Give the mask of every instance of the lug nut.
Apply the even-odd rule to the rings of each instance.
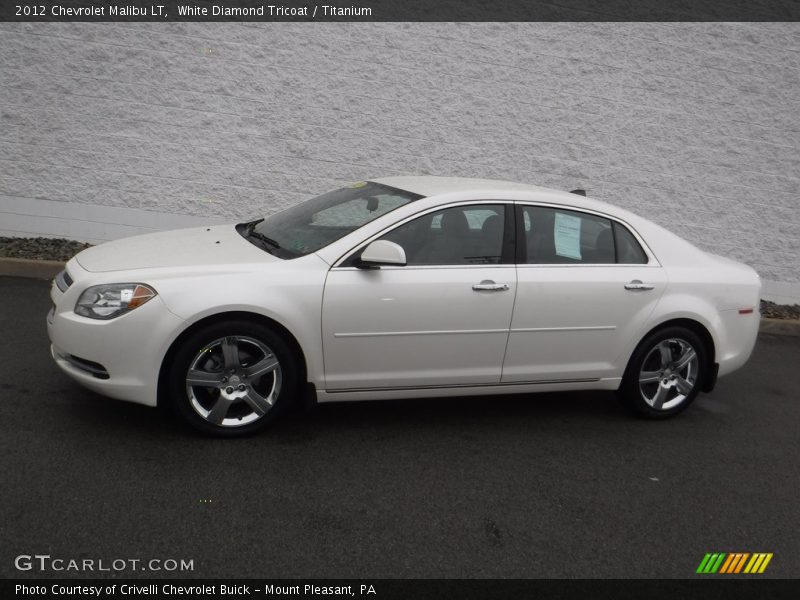
[[[233,387],[230,387],[230,386],[226,388],[226,392],[230,394],[231,393],[234,391]]]
[[[223,382],[221,383],[227,383],[228,379],[227,377],[222,377],[221,381]]]
[[[246,388],[247,387],[243,384],[240,384],[238,388],[240,391],[244,391]]]

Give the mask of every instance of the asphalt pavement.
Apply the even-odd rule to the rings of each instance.
[[[18,555],[46,554],[66,559],[193,559],[194,571],[172,574],[187,577],[333,578],[390,577],[691,577],[706,552],[774,552],[764,577],[798,577],[800,566],[800,337],[761,335],[753,357],[745,368],[720,380],[714,393],[702,395],[686,413],[662,423],[630,418],[610,392],[325,405],[283,419],[261,435],[240,440],[205,439],[187,432],[161,411],[102,398],[73,384],[52,362],[44,323],[49,304],[47,281],[0,277],[0,473],[1,491],[0,577],[104,576],[100,573],[18,571],[13,564]],[[160,573],[123,571],[117,577],[155,576]]]

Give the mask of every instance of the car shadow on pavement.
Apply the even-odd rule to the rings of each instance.
[[[169,411],[163,408],[157,408],[111,399],[83,388],[70,382],[68,390],[64,390],[70,401],[64,405],[64,419],[79,427],[86,427],[96,431],[101,430],[106,434],[116,434],[124,437],[129,434],[159,436],[173,436],[185,430],[172,419]]]
[[[598,391],[585,392],[569,392],[440,398],[366,401],[319,404],[306,413],[309,419],[335,422],[340,420],[351,422],[358,420],[378,422],[383,421],[389,422],[414,420],[467,421],[477,419],[484,423],[494,420],[502,421],[523,418],[591,418],[627,415],[626,411],[617,401],[613,393]]]
[[[517,429],[521,426],[545,426],[549,424],[609,422],[632,418],[612,393],[600,391],[441,398],[366,401],[320,404],[292,416],[282,428],[286,431],[303,427],[310,430],[321,429],[380,429],[386,431],[430,429],[441,430],[468,430],[474,427],[489,430]],[[281,430],[281,423],[275,423],[274,429]]]
[[[529,423],[593,422],[624,419],[630,417],[612,393],[595,391],[533,394],[345,402],[314,405],[308,408],[290,410],[256,437],[268,437],[289,442],[296,436],[318,435],[326,431],[377,429],[382,430],[456,429],[476,425],[485,428],[512,426]],[[68,421],[81,428],[102,429],[106,434],[163,436],[186,435],[198,438],[174,419],[168,407],[154,408],[110,399],[70,384],[70,389],[61,391],[71,400],[63,406],[62,422]]]

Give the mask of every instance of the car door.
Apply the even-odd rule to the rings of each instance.
[[[625,225],[603,215],[557,207],[519,204],[517,208],[517,234],[518,240],[517,293],[501,382],[578,381],[622,376],[621,354],[643,334],[642,330],[666,286],[665,272]]]
[[[378,238],[398,243],[406,251],[407,265],[368,269],[356,267],[363,245],[328,273],[323,298],[322,329],[327,390],[409,388],[497,384],[500,380],[516,288],[516,270],[513,263],[514,244],[513,207],[512,203],[482,202],[432,210],[408,220]]]

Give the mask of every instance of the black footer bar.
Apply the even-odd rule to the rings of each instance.
[[[557,598],[561,600],[586,600],[598,598],[665,600],[700,598],[704,600],[728,600],[736,598],[769,598],[773,600],[797,598],[798,580],[725,578],[710,576],[687,580],[601,580],[509,579],[497,580],[475,579],[362,579],[334,580],[200,579],[34,579],[4,580],[0,586],[0,597],[7,599],[34,598],[52,600],[72,598],[123,599],[174,598],[198,600],[228,598],[298,599],[361,600],[428,599],[489,600],[496,599]]]

